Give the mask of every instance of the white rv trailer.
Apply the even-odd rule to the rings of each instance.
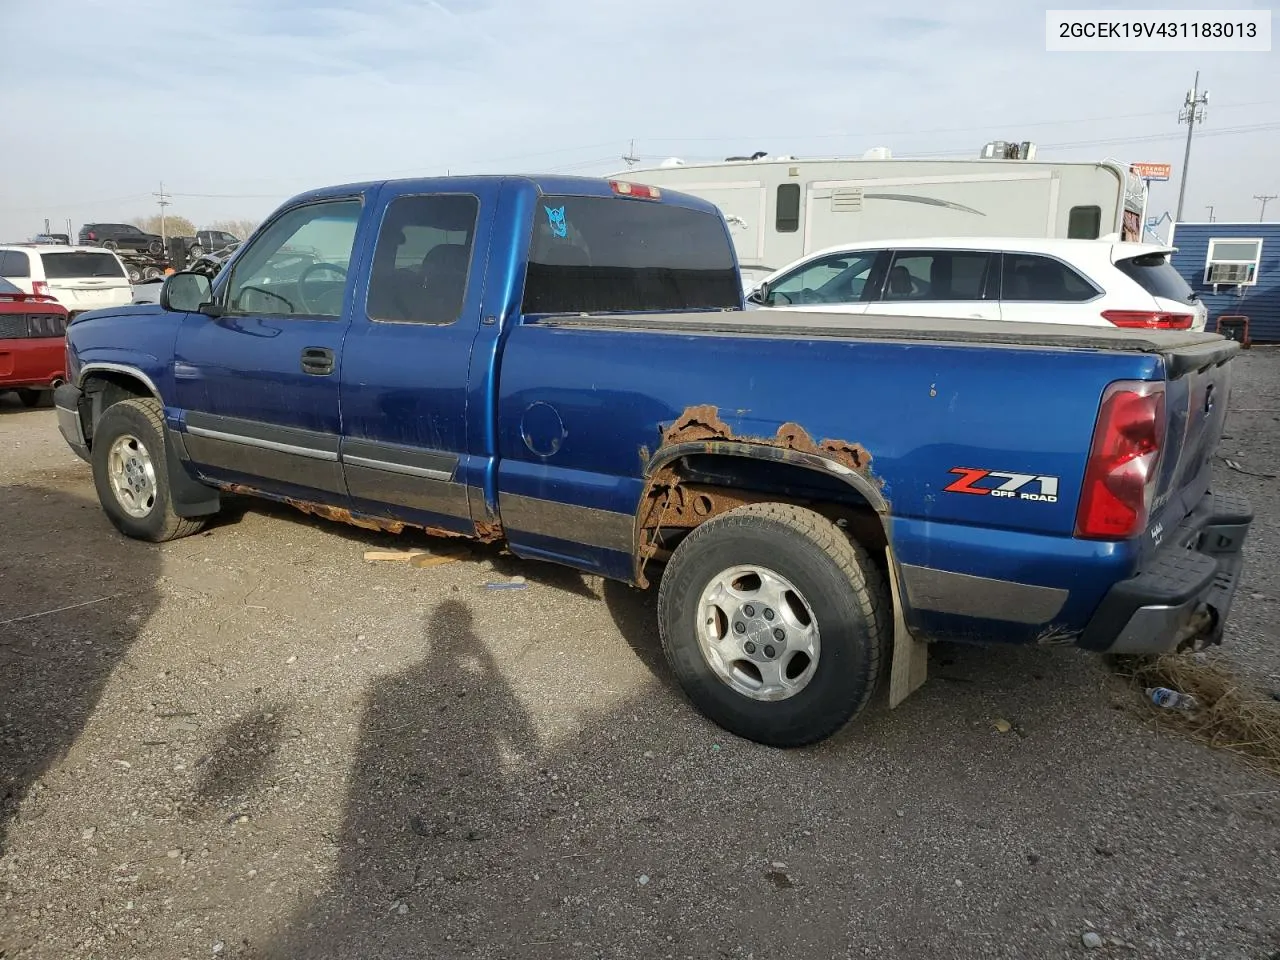
[[[726,217],[747,284],[812,251],[843,243],[938,236],[977,237],[1108,238],[1141,241],[1146,191],[1144,182],[1120,162],[1047,162],[1030,159],[889,159],[887,149],[876,148],[860,159],[800,159],[759,154],[751,158],[731,158],[723,162],[686,164],[674,158],[655,168],[633,168],[612,176],[699,196],[717,205]],[[1034,144],[1022,144],[1021,155],[1035,158]],[[1000,142],[1001,155],[1018,154],[1017,146],[1007,152]]]

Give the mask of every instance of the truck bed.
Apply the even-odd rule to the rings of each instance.
[[[544,325],[624,330],[662,331],[692,335],[745,335],[809,339],[822,338],[1050,348],[1164,355],[1171,377],[1228,359],[1239,349],[1239,344],[1215,333],[1171,330],[1142,330],[985,320],[865,315],[780,310],[549,317],[538,321]]]

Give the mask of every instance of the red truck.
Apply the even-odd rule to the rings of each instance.
[[[65,378],[65,334],[68,316],[68,310],[52,297],[26,293],[12,283],[0,278],[0,391],[15,390],[24,406],[31,407],[50,404],[54,388],[62,384]]]

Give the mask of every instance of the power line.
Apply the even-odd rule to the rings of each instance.
[[[923,136],[940,134],[982,132],[999,128],[1016,129],[1051,127],[1168,115],[1166,110],[1140,113],[1048,121],[995,121],[976,126],[943,128],[923,130],[917,128],[892,131],[864,131],[853,133],[805,134],[771,133],[771,136],[809,140],[850,139],[869,139],[875,137],[900,136]],[[743,140],[743,135],[739,133],[731,136],[672,138],[643,138],[643,142],[652,143],[735,142]],[[1278,104],[1280,99],[1217,105],[1218,110]]]

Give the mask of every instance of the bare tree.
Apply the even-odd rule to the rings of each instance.
[[[255,219],[241,218],[243,219],[226,219],[214,221],[208,225],[208,229],[223,231],[231,234],[242,240],[246,240],[259,225],[259,221]]]
[[[184,217],[172,214],[166,214],[164,234],[168,237],[194,236],[196,229],[193,223]],[[136,217],[130,222],[146,232],[157,235],[161,234],[161,219],[159,215]]]

